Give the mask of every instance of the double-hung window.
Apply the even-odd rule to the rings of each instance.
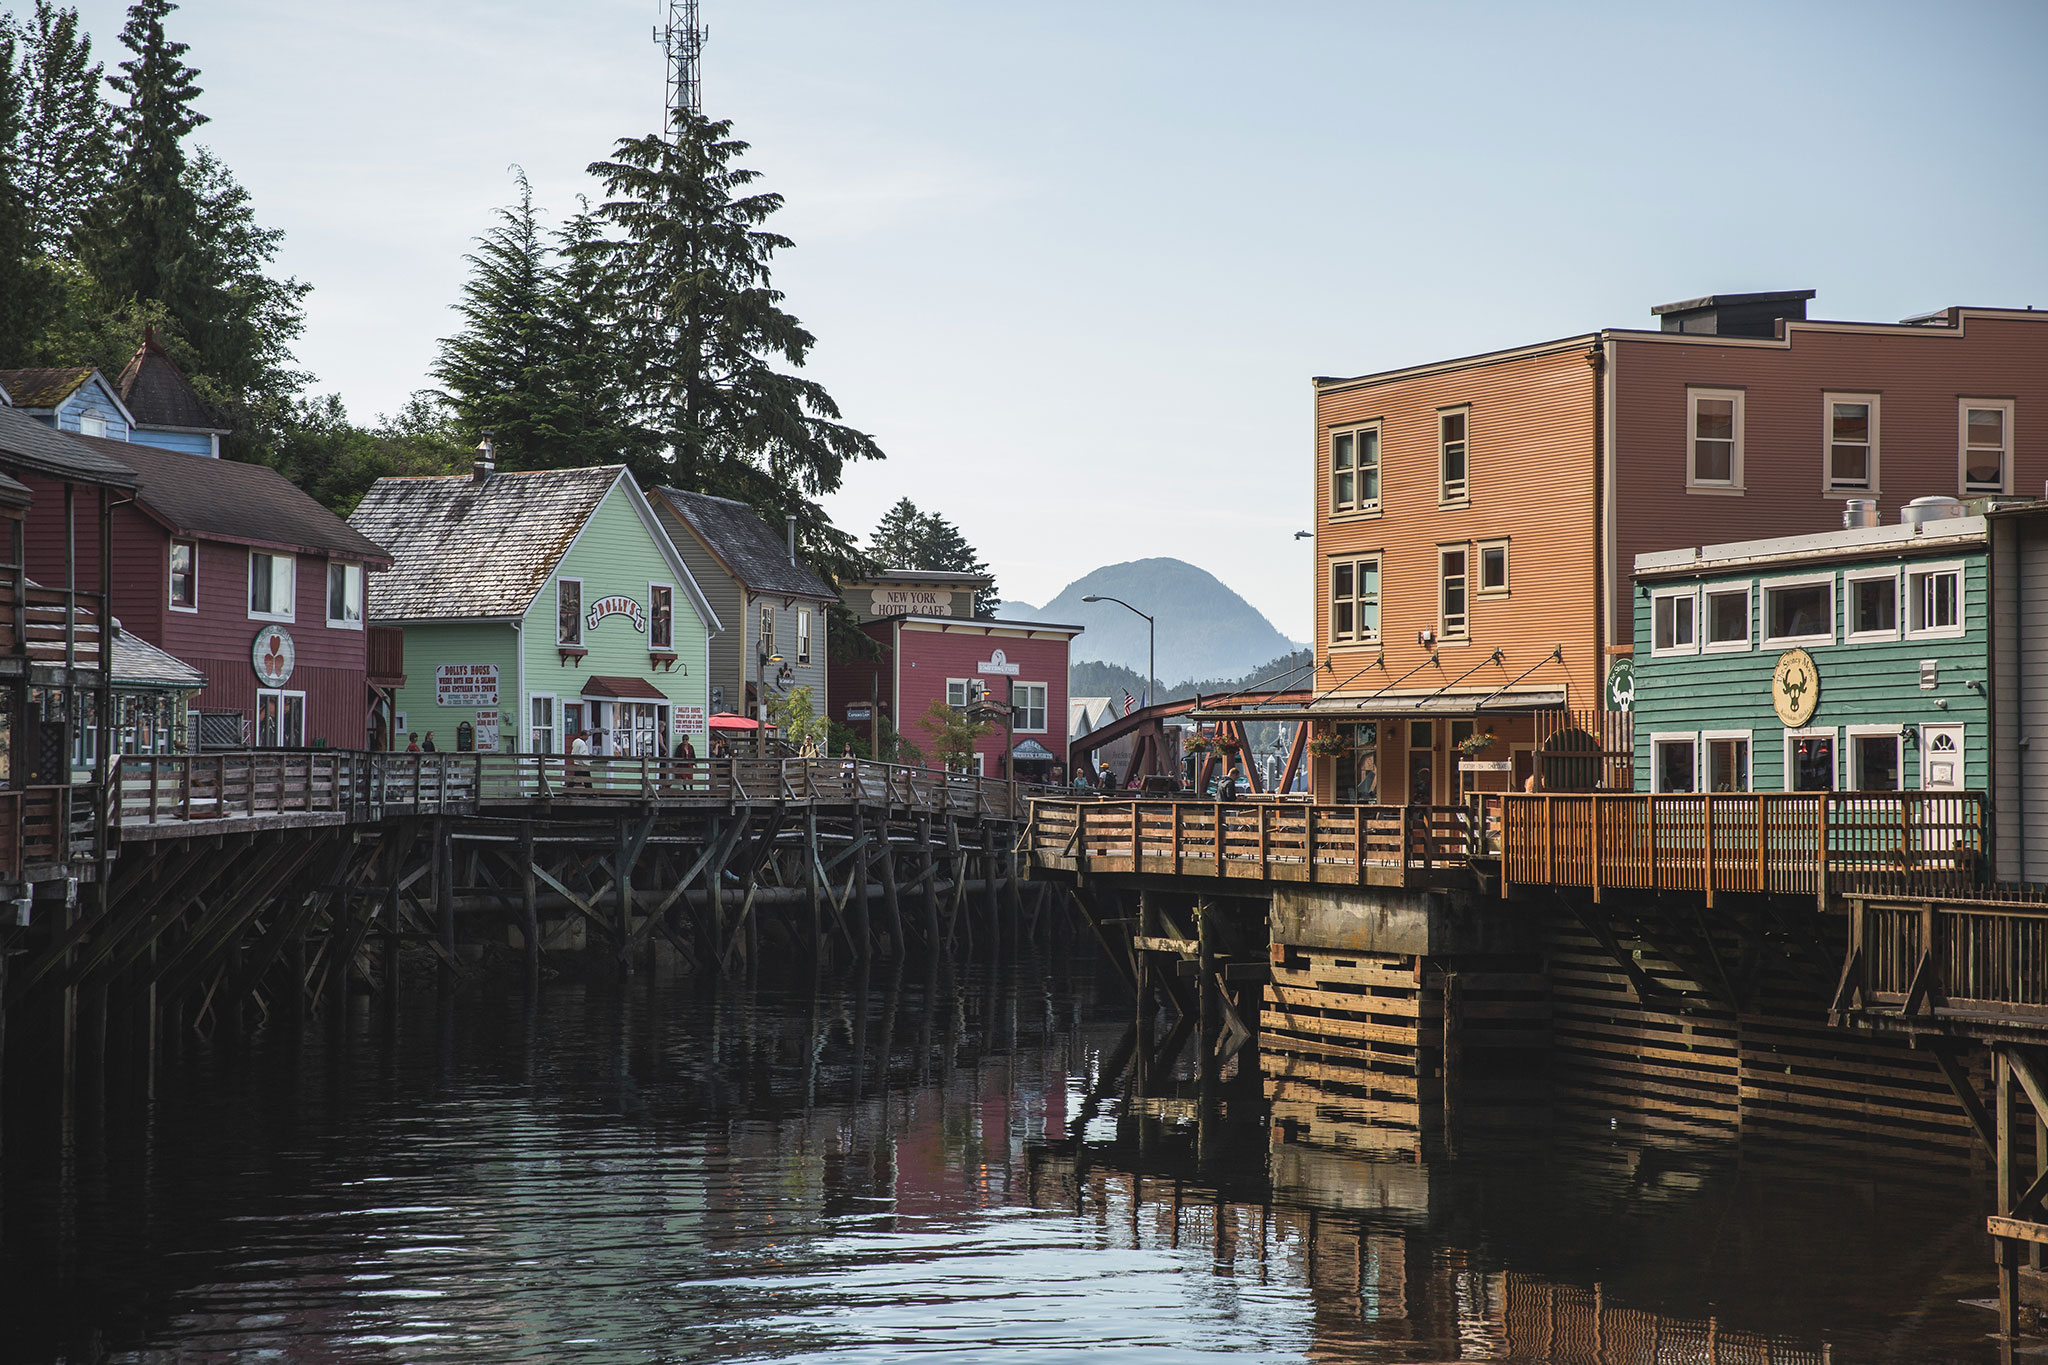
[[[560,647],[580,648],[583,644],[582,581],[575,579],[557,579],[557,642]]]
[[[1440,571],[1439,634],[1442,641],[1462,641],[1469,638],[1469,550],[1464,545],[1439,547]]]
[[[657,651],[670,651],[673,647],[673,586],[666,584],[650,584],[649,605],[649,649]]]
[[[1763,616],[1766,645],[1828,644],[1834,641],[1834,581],[1831,575],[1766,582],[1763,586],[1764,602]]]
[[[981,700],[986,695],[986,685],[978,679],[947,679],[947,704],[956,709],[963,709]]]
[[[1380,557],[1369,556],[1334,561],[1331,566],[1330,638],[1333,644],[1376,642],[1380,636]]]
[[[249,561],[249,614],[251,618],[285,621],[294,620],[295,588],[295,557],[251,551]]]
[[[169,549],[169,607],[174,610],[197,611],[196,569],[197,565],[196,543],[188,540],[172,540]]]
[[[1740,390],[1696,388],[1687,390],[1687,485],[1690,490],[1713,492],[1739,492],[1743,489],[1744,393]]]
[[[1011,691],[1011,702],[1014,714],[1014,728],[1021,733],[1046,733],[1047,727],[1048,683],[1020,683],[1013,684]]]
[[[758,620],[757,654],[763,659],[776,653],[775,645],[775,609],[772,604],[763,603],[759,605]]]
[[[529,726],[528,731],[530,751],[537,754],[549,754],[554,752],[556,729],[556,696],[542,694],[531,696],[529,700]]]
[[[1741,652],[1751,648],[1751,625],[1750,590],[1747,584],[1733,586],[1710,586],[1703,590],[1705,627],[1705,652]]]
[[[1824,491],[1873,495],[1879,491],[1879,430],[1880,400],[1878,395],[1831,393],[1824,395],[1823,418],[1825,424]]]
[[[808,608],[798,608],[797,613],[796,638],[796,662],[800,665],[808,665],[811,661],[813,611]]]
[[[1925,638],[1956,637],[1963,633],[1962,608],[1962,565],[1951,563],[1910,568],[1906,573],[1906,631],[1909,637]]]
[[[364,609],[364,570],[362,564],[330,562],[328,568],[327,603],[326,617],[329,627],[362,630]]]
[[[1846,596],[1846,634],[1850,641],[1890,640],[1898,637],[1898,605],[1899,575],[1895,569],[1853,570],[1844,573],[1844,589]]]
[[[1698,653],[1697,609],[1699,596],[1693,587],[1653,590],[1651,603],[1652,625],[1652,654],[1658,656]]]
[[[1380,427],[1373,425],[1333,432],[1331,436],[1331,511],[1333,515],[1376,512],[1380,505]]]
[[[1962,495],[2010,492],[2014,404],[2012,400],[1963,399],[1959,404],[1960,469]]]
[[[1469,501],[1469,407],[1439,411],[1440,483],[1440,502],[1447,504]]]

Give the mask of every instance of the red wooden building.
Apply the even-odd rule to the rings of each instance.
[[[942,700],[959,709],[979,701],[1011,705],[1014,724],[1007,733],[1015,764],[1005,763],[1006,729],[1000,724],[976,745],[973,772],[1039,782],[1066,775],[1069,646],[1081,627],[1034,622],[975,619],[972,614],[973,591],[984,581],[967,576],[919,573],[900,576],[919,591],[922,615],[889,611],[892,575],[877,576],[849,589],[845,598],[865,620],[861,629],[881,648],[876,660],[832,658],[830,690],[835,715],[873,747],[879,722],[886,733],[899,735],[930,758],[934,739],[923,723],[934,701]]]
[[[188,736],[188,747],[364,747],[371,702],[365,574],[391,563],[383,550],[270,468],[119,441],[73,437],[136,473],[136,497],[113,508],[111,605],[124,630],[198,668],[209,680],[197,703],[200,733]],[[36,497],[27,521],[29,575],[62,583],[67,534],[75,535],[83,588],[98,591],[98,526],[83,516],[67,533],[62,487],[29,471],[24,478]]]

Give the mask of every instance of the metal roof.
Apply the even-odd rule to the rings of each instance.
[[[827,601],[836,600],[838,594],[800,558],[792,562],[785,533],[779,534],[748,505],[733,499],[663,487],[653,490],[652,498],[667,506],[726,571],[752,593],[807,597]]]

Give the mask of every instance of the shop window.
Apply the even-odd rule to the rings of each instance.
[[[1660,793],[1691,793],[1697,789],[1696,778],[1697,743],[1692,734],[1673,736],[1652,736],[1653,790]]]
[[[581,603],[582,582],[576,579],[558,579],[557,584],[557,644],[564,647],[580,647],[583,642],[583,619]]]
[[[256,733],[256,747],[300,748],[305,746],[305,693],[301,691],[284,691],[260,688],[257,692]]]
[[[1902,760],[1900,730],[1888,728],[1882,731],[1851,731],[1849,741],[1851,762],[1850,785],[1852,789],[1862,791],[1895,791],[1901,788]]]
[[[529,741],[531,752],[538,754],[549,754],[555,752],[556,732],[556,698],[551,695],[536,695],[529,698]],[[399,726],[403,729],[402,718]]]
[[[1786,750],[1785,769],[1787,791],[1833,791],[1836,784],[1835,739],[1833,730],[1787,732],[1785,739]]]
[[[294,619],[295,589],[295,557],[251,551],[249,558],[249,617],[287,622]]]
[[[175,540],[170,543],[169,580],[169,606],[176,610],[193,611],[197,610],[196,567],[196,542]]]
[[[1748,735],[1717,735],[1709,733],[1702,740],[1706,766],[1706,790],[1713,793],[1737,793],[1750,791],[1750,745]]]
[[[649,615],[649,645],[652,650],[666,651],[673,649],[673,587],[666,584],[651,584],[650,588]]]

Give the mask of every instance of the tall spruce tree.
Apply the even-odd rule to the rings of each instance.
[[[0,24],[15,22],[22,104],[14,173],[25,202],[33,249],[46,257],[68,256],[87,207],[98,197],[106,180],[112,152],[103,93],[104,65],[92,60],[92,40],[82,29],[77,10],[38,0],[25,23],[0,19]]]
[[[940,516],[922,511],[906,496],[888,510],[869,539],[868,557],[877,567],[956,572],[988,576],[988,567],[955,524]],[[991,575],[991,583],[976,591],[975,616],[992,620],[1001,597]]]
[[[101,288],[113,299],[159,300],[180,323],[199,312],[197,245],[200,205],[188,176],[184,139],[207,120],[191,106],[200,93],[197,70],[184,62],[189,45],[169,39],[163,21],[177,7],[169,0],[135,0],[119,38],[131,54],[111,83],[128,101],[114,110],[118,148],[112,181],[96,209],[86,235],[87,264]]]
[[[33,248],[28,209],[23,194],[18,150],[22,123],[22,87],[16,65],[16,36],[11,26],[0,29],[0,358],[23,355],[41,325],[44,298],[47,290],[42,262]]]
[[[609,198],[593,214],[611,233],[580,248],[603,298],[639,438],[625,453],[640,477],[745,500],[772,522],[795,515],[814,561],[854,563],[852,540],[833,526],[815,499],[838,488],[847,461],[882,458],[873,438],[841,422],[841,411],[822,385],[775,368],[801,368],[815,339],[782,305],[770,279],[770,259],[790,241],[762,227],[783,203],[779,195],[747,192],[758,174],[737,164],[747,145],[731,137],[731,124],[686,111],[676,114],[672,136],[620,140],[610,160],[590,166]]]

